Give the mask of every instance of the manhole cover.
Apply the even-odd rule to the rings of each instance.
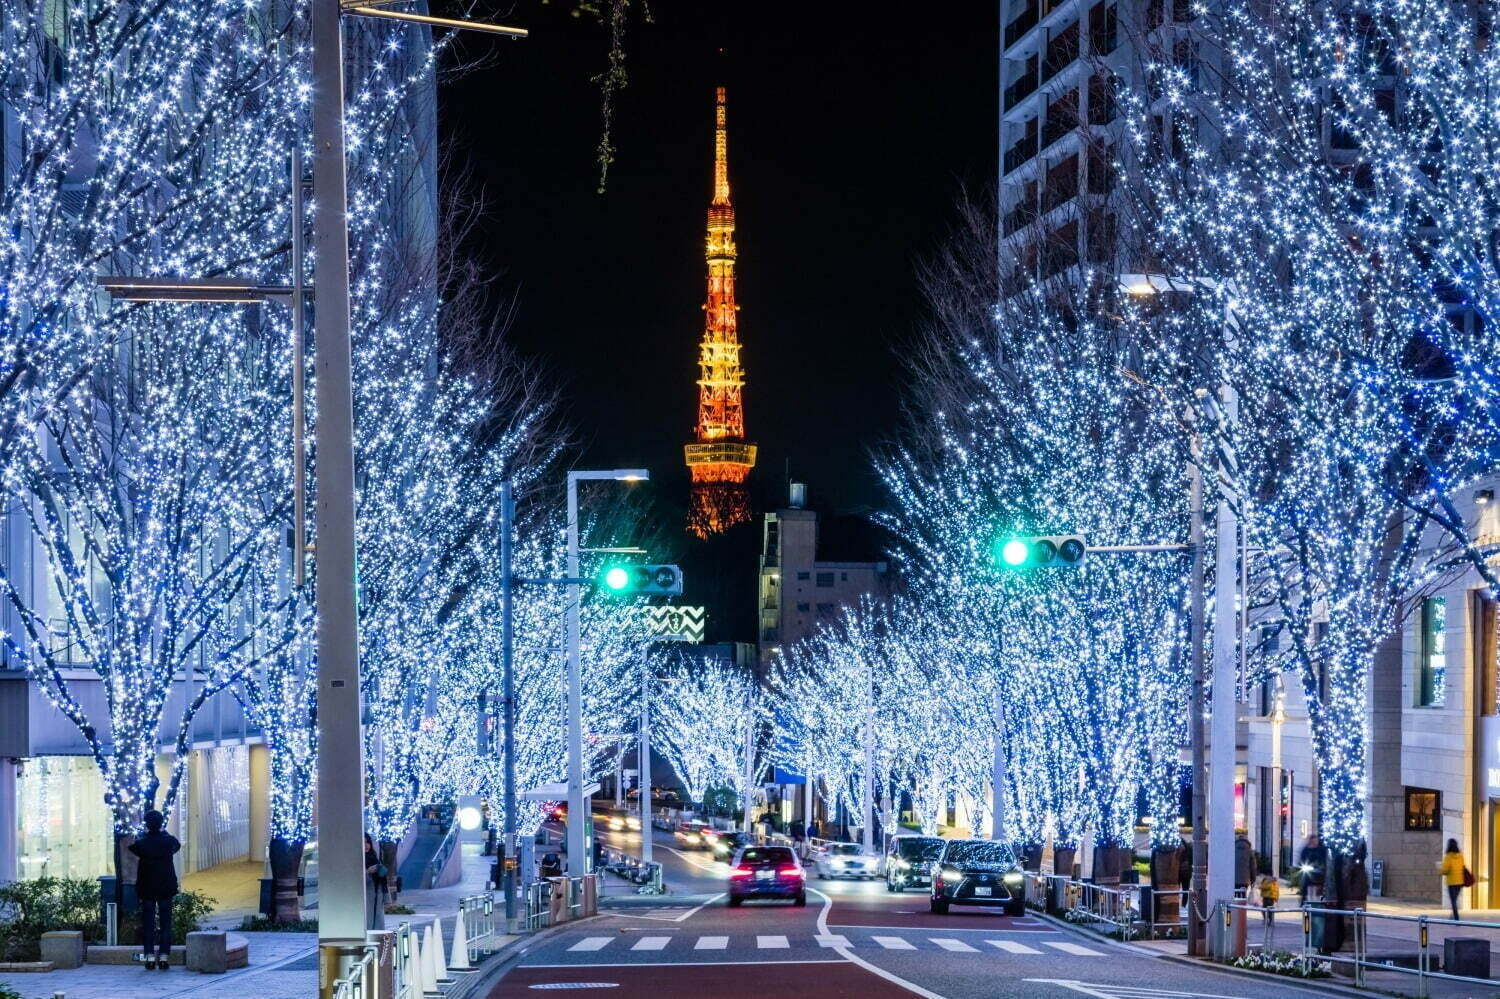
[[[543,983],[530,985],[529,988],[535,990],[562,990],[585,989],[604,989],[618,987],[618,983],[608,982],[557,982],[555,983]]]

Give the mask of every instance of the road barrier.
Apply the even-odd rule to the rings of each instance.
[[[459,913],[463,923],[469,963],[476,963],[493,953],[497,944],[494,898],[490,891],[461,898],[459,904]]]
[[[605,856],[604,869],[630,881],[639,886],[638,894],[664,894],[664,890],[662,864],[655,862],[645,862],[635,855],[612,849],[606,849]]]
[[[1026,904],[1081,925],[1105,928],[1105,932],[1124,940],[1168,935],[1185,926],[1182,916],[1189,892],[1181,889],[1156,890],[1150,885],[1129,884],[1106,886],[1061,875],[1025,871],[1024,890]],[[1179,904],[1174,907],[1160,904],[1166,899],[1176,899]],[[1172,914],[1172,918],[1162,918],[1164,911]]]
[[[1436,943],[1430,939],[1432,927],[1450,927],[1468,932],[1500,930],[1500,922],[1377,913],[1360,908],[1342,909],[1308,903],[1296,908],[1273,908],[1269,913],[1300,916],[1301,948],[1296,957],[1303,971],[1318,963],[1344,967],[1356,986],[1366,986],[1371,972],[1410,976],[1418,999],[1428,997],[1431,981],[1452,981],[1500,989],[1500,979],[1491,974],[1491,940],[1480,936],[1448,937]],[[1215,910],[1215,921],[1222,927],[1214,957],[1221,961],[1231,961],[1243,953],[1275,949],[1269,926],[1259,947],[1249,944],[1242,930],[1258,916],[1266,923],[1267,909],[1257,905],[1219,902]],[[1381,982],[1380,988],[1390,991],[1390,982]],[[1376,929],[1372,948],[1371,925]]]
[[[414,933],[409,922],[402,922],[395,931],[374,931],[358,959],[341,978],[333,983],[333,999],[421,999],[420,980],[413,963]],[[387,969],[391,972],[388,977],[382,973]]]
[[[595,914],[597,910],[597,874],[573,878],[557,877],[534,882],[526,886],[524,926],[529,931],[534,931],[563,922]]]

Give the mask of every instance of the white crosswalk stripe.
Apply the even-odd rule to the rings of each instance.
[[[1041,951],[1022,943],[1011,940],[1001,940],[993,939],[985,941],[989,944],[1008,953],[1015,954],[1038,955]]]
[[[639,939],[632,947],[631,951],[659,951],[665,948],[672,938],[668,936],[646,936]]]
[[[871,939],[885,949],[896,950],[915,950],[914,946],[903,938],[886,936],[873,936]]]
[[[976,953],[977,949],[960,940],[949,938],[930,938],[931,942],[948,951],[955,952],[961,952]]]
[[[815,938],[820,946],[827,948],[837,948],[850,946],[849,941],[846,936],[834,934],[830,934]]]
[[[567,949],[571,952],[590,952],[597,951],[601,949],[611,942],[612,937],[588,937],[579,941]]]
[[[726,936],[700,936],[695,943],[694,950],[723,950],[727,948],[729,938]]]
[[[760,949],[787,949],[789,946],[788,938],[783,935],[759,935],[757,938],[757,947]]]
[[[1068,954],[1080,956],[1103,956],[1101,952],[1079,944],[1068,942],[1045,941],[1046,945]]]

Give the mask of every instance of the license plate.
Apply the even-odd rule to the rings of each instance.
[[[767,870],[761,870],[763,871],[758,871],[756,876],[758,880],[763,880],[768,881],[773,879],[774,872]]]
[[[974,892],[975,896],[989,897],[993,895],[993,889],[990,887],[975,887]]]

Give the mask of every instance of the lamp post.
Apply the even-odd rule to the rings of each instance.
[[[649,479],[649,471],[642,469],[615,469],[617,470],[569,471],[567,479],[567,575],[566,626],[568,709],[568,784],[567,870],[570,877],[581,877],[588,872],[584,827],[589,818],[583,792],[584,784],[582,749],[582,700],[580,633],[580,562],[578,483],[582,481],[614,481],[637,482]]]
[[[1207,775],[1204,771],[1203,694],[1203,585],[1201,560],[1202,480],[1198,461],[1193,466],[1195,509],[1192,519],[1194,532],[1193,630],[1194,692],[1190,722],[1194,772],[1193,861],[1194,911],[1190,913],[1189,953],[1197,953],[1196,917],[1207,915],[1207,905],[1234,899],[1234,807],[1238,664],[1239,648],[1236,598],[1240,582],[1237,516],[1227,498],[1225,483],[1234,481],[1234,458],[1216,447],[1219,488],[1216,508],[1213,670],[1210,696],[1212,728],[1207,741]],[[1123,274],[1118,276],[1121,289],[1134,296],[1150,296],[1164,291],[1190,294],[1219,288],[1214,279],[1189,277],[1175,278],[1159,274]],[[1232,425],[1237,416],[1237,400],[1232,387],[1221,383],[1216,394],[1202,388],[1195,392],[1198,406],[1219,418],[1224,425]],[[1204,819],[1214,834],[1203,848]],[[1227,329],[1231,321],[1230,306],[1225,304],[1224,322]],[[1202,793],[1207,790],[1207,812],[1203,808]]]

